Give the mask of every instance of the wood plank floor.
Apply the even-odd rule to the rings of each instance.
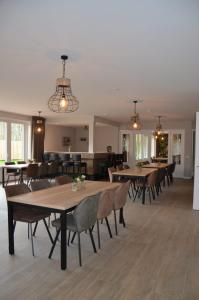
[[[52,260],[47,259],[50,246],[43,224],[39,225],[36,238],[34,240],[36,257],[32,257],[30,240],[27,239],[27,224],[18,224],[16,228],[15,245],[15,256],[10,256],[8,252],[7,229],[7,211],[5,198],[1,189],[0,194],[0,299],[29,299],[64,299],[99,300],[103,299],[142,300],[199,300],[199,212],[192,211],[192,181],[186,180],[175,180],[175,184],[165,189],[159,198],[150,205],[148,203],[144,206],[137,202],[133,203],[129,198],[125,210],[126,228],[119,226],[119,236],[109,240],[105,224],[101,226],[102,249],[97,254],[93,253],[89,238],[86,234],[82,234],[82,245],[83,267],[78,266],[77,243],[69,247],[68,254],[68,268],[65,272],[60,270],[59,255],[60,249],[59,244],[56,248]],[[110,220],[112,231],[114,231],[112,216]]]

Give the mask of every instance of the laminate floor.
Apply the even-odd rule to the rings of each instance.
[[[0,299],[16,300],[49,299],[114,300],[199,300],[199,213],[192,210],[192,180],[175,180],[175,185],[165,188],[162,194],[151,204],[141,205],[139,201],[134,203],[129,198],[124,212],[127,228],[119,227],[119,235],[109,239],[105,223],[100,226],[101,230],[102,248],[97,254],[93,253],[88,234],[82,234],[82,249],[83,267],[79,268],[78,259],[77,244],[76,240],[68,249],[68,267],[67,271],[61,271],[59,257],[61,247],[57,244],[52,260],[47,259],[50,245],[43,223],[38,226],[37,234],[34,240],[36,257],[32,257],[30,241],[27,237],[27,224],[17,224],[15,238],[15,255],[11,257],[8,253],[7,226],[7,210],[5,197],[2,188],[0,192]],[[114,233],[113,217],[111,216],[110,220],[112,231]],[[93,231],[96,239],[96,230]]]

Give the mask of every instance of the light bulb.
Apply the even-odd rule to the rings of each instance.
[[[37,127],[36,131],[39,133],[42,131],[41,127]]]
[[[157,134],[160,135],[161,133],[160,129],[158,132],[157,130]]]
[[[134,122],[133,124],[133,128],[136,129],[138,128],[138,126],[137,122]]]
[[[64,94],[63,94],[61,99],[60,102],[60,106],[61,108],[65,108],[66,109],[68,105],[68,101],[66,99]]]

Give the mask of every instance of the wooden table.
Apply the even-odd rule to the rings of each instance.
[[[27,168],[29,164],[16,164],[12,165],[0,165],[0,168],[2,168],[2,185],[4,188],[5,184],[5,169],[10,169],[19,170],[20,172],[20,181],[23,182],[23,170]]]
[[[142,168],[156,168],[157,169],[166,168],[171,164],[165,163],[152,163],[144,165],[143,164]]]
[[[113,177],[113,181],[119,177],[121,177],[131,179],[139,179],[143,181],[143,185],[142,200],[142,204],[145,204],[145,199],[146,181],[147,177],[152,173],[158,169],[156,168],[145,168],[135,167],[133,168],[127,169],[119,171],[114,172],[112,173]]]
[[[68,184],[54,187],[25,194],[12,197],[8,198],[8,222],[9,244],[9,252],[12,256],[14,253],[14,235],[13,212],[13,207],[22,205],[32,207],[37,207],[45,209],[51,212],[60,213],[61,225],[61,269],[66,269],[67,265],[67,251],[66,242],[67,238],[66,233],[67,213],[71,211],[86,197],[97,194],[99,192],[118,187],[120,183],[101,182],[95,181],[86,181],[84,189],[74,192],[72,190],[71,184]]]

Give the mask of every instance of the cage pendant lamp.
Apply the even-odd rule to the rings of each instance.
[[[61,56],[63,67],[63,73],[62,78],[58,78],[56,81],[56,90],[54,94],[49,98],[48,102],[48,106],[51,111],[58,113],[67,113],[74,112],[78,109],[79,105],[79,103],[77,99],[72,93],[71,87],[71,83],[70,79],[66,78],[65,75],[65,67],[66,61],[68,58],[68,56],[64,55]]]
[[[158,123],[157,123],[155,131],[156,135],[160,136],[159,135],[161,134],[162,130],[162,126],[160,122],[160,120],[162,116],[157,116],[158,120]]]
[[[131,122],[130,127],[132,129],[137,130],[141,129],[141,125],[139,117],[139,115],[136,110],[136,105],[138,101],[136,100],[133,101],[134,105],[134,114],[131,118]]]
[[[38,111],[38,117],[36,121],[35,132],[37,134],[38,134],[42,133],[43,129],[43,120],[41,118],[41,111]]]

